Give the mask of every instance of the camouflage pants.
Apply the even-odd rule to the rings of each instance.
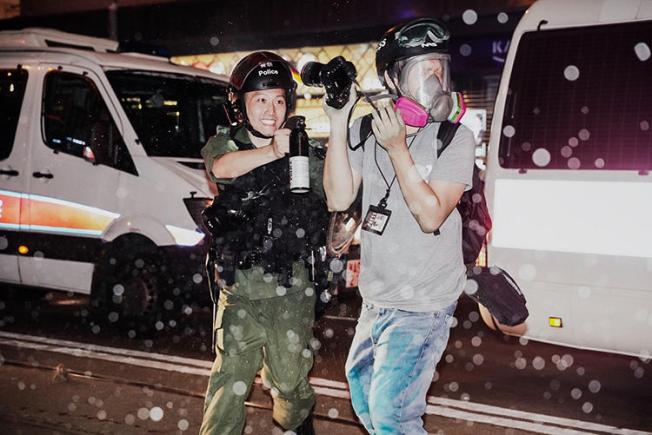
[[[314,405],[314,393],[308,382],[307,376],[313,364],[313,354],[309,347],[314,319],[314,293],[300,291],[265,299],[253,300],[222,291],[220,297],[214,325],[216,337],[216,358],[212,368],[204,406],[204,414],[200,434],[222,434],[241,435],[245,422],[245,400],[249,394],[257,372],[262,367],[261,375],[264,385],[271,388],[273,400],[273,417],[284,429],[293,429],[300,425]]]

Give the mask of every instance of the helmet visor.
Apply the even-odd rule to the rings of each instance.
[[[411,98],[420,104],[427,110],[431,108],[436,100],[443,95],[450,94],[450,57],[448,54],[436,53],[428,53],[418,56],[414,56],[404,60],[398,61],[393,68],[393,75],[396,79],[396,84],[401,95]]]

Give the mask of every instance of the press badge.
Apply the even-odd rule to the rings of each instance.
[[[362,230],[368,231],[380,235],[382,235],[386,227],[388,222],[391,215],[391,211],[371,204],[362,225]]]

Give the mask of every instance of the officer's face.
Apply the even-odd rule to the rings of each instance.
[[[285,90],[279,88],[266,90],[248,92],[244,94],[245,106],[250,125],[256,130],[261,133],[268,136],[272,136],[276,130],[280,128],[285,118],[286,110]]]

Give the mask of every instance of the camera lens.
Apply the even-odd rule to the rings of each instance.
[[[324,64],[317,62],[307,62],[300,72],[301,79],[305,85],[310,86],[322,86],[320,75]]]

